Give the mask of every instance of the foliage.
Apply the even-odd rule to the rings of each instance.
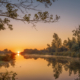
[[[4,30],[7,28],[5,26],[7,25],[10,30],[13,30],[13,28],[11,24],[10,23],[11,19],[25,22],[33,24],[34,27],[36,25],[34,24],[38,22],[42,22],[47,23],[45,22],[50,23],[51,22],[52,23],[58,21],[58,19],[61,17],[56,15],[54,19],[52,14],[48,14],[50,13],[47,11],[42,12],[41,10],[37,9],[37,8],[39,4],[40,3],[45,5],[46,8],[47,6],[47,8],[52,5],[52,3],[56,0],[14,0],[16,1],[12,0],[0,0],[0,17],[1,15],[0,22],[0,30]],[[37,12],[33,14],[28,11],[30,10],[35,12]]]
[[[72,39],[68,38],[68,39],[63,41],[63,43],[62,45],[61,38],[60,39],[56,33],[54,33],[52,43],[51,41],[51,46],[50,44],[46,45],[49,46],[46,48],[50,51],[49,52],[54,54],[55,55],[69,56],[74,57],[80,57],[80,25],[78,29],[77,27],[77,29],[72,31],[73,32],[73,36]],[[62,53],[61,54],[61,52],[62,52]],[[78,52],[78,53],[77,54],[77,52]]]
[[[46,48],[48,52],[51,52],[52,50],[50,45],[48,44],[47,43],[47,48]]]
[[[79,49],[79,45],[76,43],[72,45],[72,51],[78,51]]]
[[[77,31],[76,30],[74,30],[72,39],[68,38],[68,39],[63,41],[63,44],[61,38],[59,38],[58,34],[54,33],[53,35],[53,39],[50,46],[50,44],[47,44],[47,48],[42,50],[41,50],[33,49],[35,50],[29,49],[25,49],[22,53],[22,54],[26,53],[24,54],[38,54],[42,55],[40,54],[45,55],[51,55],[64,56],[77,57],[79,57],[80,59],[80,48],[79,41],[79,37],[76,38],[74,35],[74,33],[79,36],[79,34],[80,25],[78,29],[77,27]],[[76,32],[77,32],[78,32],[77,34]]]
[[[72,31],[73,33],[73,37],[74,35],[77,40],[77,42],[79,45],[79,49],[80,47],[80,24],[78,28],[75,28],[77,29]]]
[[[53,39],[51,45],[52,49],[55,49],[55,51],[59,51],[57,50],[61,47],[62,43],[61,40],[55,32],[53,35]]]

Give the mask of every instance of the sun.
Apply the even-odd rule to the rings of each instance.
[[[19,56],[20,55],[20,51],[16,52],[19,53],[17,55]]]
[[[16,52],[19,54],[20,52],[21,51]]]

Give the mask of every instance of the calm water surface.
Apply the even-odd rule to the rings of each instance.
[[[16,80],[80,80],[80,60],[78,59],[67,58],[57,57],[40,57],[26,56],[16,55],[16,60],[14,61],[4,63],[0,63],[0,73],[2,73],[8,71],[12,71],[17,73]]]

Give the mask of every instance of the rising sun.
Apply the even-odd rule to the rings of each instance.
[[[20,52],[21,51],[16,52],[19,54]]]
[[[16,52],[19,53],[17,55],[19,56],[20,51]]]

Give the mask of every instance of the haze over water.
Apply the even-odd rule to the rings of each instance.
[[[40,56],[42,57],[33,56],[35,57],[27,55],[22,56],[20,55],[16,55],[16,60],[11,63],[2,65],[2,67],[0,64],[0,73],[3,72],[10,71],[8,72],[12,71],[17,73],[16,80],[80,80],[80,76],[79,77],[80,73],[80,61],[77,59],[70,58],[66,59],[68,58],[56,57],[48,57],[42,56],[44,57]],[[79,79],[77,79],[78,77]]]

